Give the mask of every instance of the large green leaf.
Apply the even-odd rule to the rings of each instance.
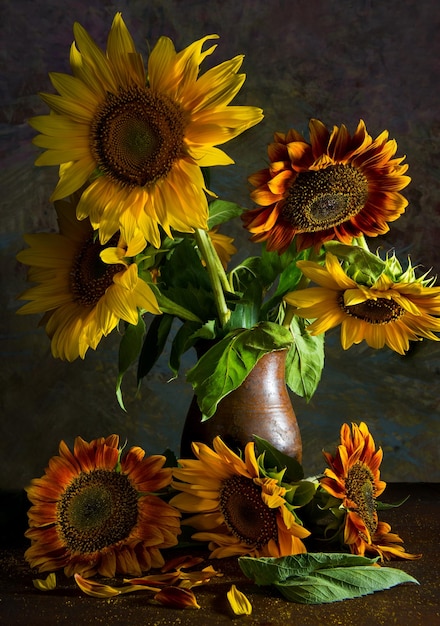
[[[399,569],[387,567],[365,566],[345,568],[337,568],[330,570],[322,570],[306,577],[275,584],[276,587],[288,601],[309,604],[330,603],[359,597],[387,589],[406,582],[418,583],[415,579]]]
[[[345,553],[326,553],[316,552],[285,556],[286,557],[262,557],[258,558],[250,557],[240,557],[239,560],[240,567],[245,575],[251,579],[258,585],[268,585],[285,581],[296,576],[305,576],[319,570],[337,567],[343,567],[373,565],[377,562],[378,558],[371,558]]]
[[[304,320],[294,317],[291,323],[291,330],[294,341],[288,353],[286,361],[286,382],[289,388],[295,393],[308,401],[313,395],[320,381],[324,364],[324,334],[313,336],[307,333],[305,327]]]
[[[288,601],[310,604],[328,603],[358,597],[389,588],[399,584],[409,582],[418,584],[418,581],[401,570],[388,567],[380,567],[376,564],[377,560],[355,555],[340,553],[307,553],[278,558],[264,557],[260,558],[242,557],[238,559],[240,567],[245,575],[259,585],[274,585]]]
[[[187,372],[187,380],[192,384],[198,400],[199,406],[206,420],[215,413],[218,402],[229,393],[241,385],[254,366],[263,355],[269,352],[288,348],[292,340],[289,330],[269,322],[263,322],[250,329],[239,329],[232,332],[216,344],[204,355],[200,358],[194,367]]]

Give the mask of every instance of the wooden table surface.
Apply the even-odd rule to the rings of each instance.
[[[276,591],[255,586],[243,576],[235,559],[214,560],[210,563],[224,575],[195,590],[200,610],[184,610],[172,609],[152,603],[150,594],[140,592],[109,599],[97,599],[84,595],[72,581],[59,574],[57,588],[50,592],[39,592],[33,586],[32,579],[37,577],[22,557],[27,544],[21,539],[20,519],[9,536],[3,534],[0,555],[0,624],[7,626],[49,626],[61,624],[80,626],[91,624],[101,624],[105,626],[160,626],[171,625],[212,626],[235,623],[240,619],[242,624],[311,626],[352,625],[361,626],[392,625],[431,626],[440,625],[440,484],[409,483],[404,484],[389,484],[382,499],[387,502],[397,502],[409,495],[409,499],[400,508],[382,512],[380,518],[390,523],[393,530],[403,538],[407,552],[422,553],[423,557],[416,561],[392,561],[389,565],[402,569],[417,579],[421,585],[405,584],[358,599],[322,605],[303,605],[287,602]],[[252,616],[244,618],[234,617],[227,605],[226,593],[233,583],[248,596],[253,606]],[[203,550],[191,550],[192,554],[207,555]],[[164,556],[174,556],[177,551],[170,551]],[[189,552],[179,548],[179,552]]]

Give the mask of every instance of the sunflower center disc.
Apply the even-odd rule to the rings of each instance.
[[[184,111],[174,102],[165,96],[152,93],[150,89],[133,86],[127,89],[122,89],[116,94],[108,93],[105,101],[97,111],[91,127],[91,136],[92,150],[100,170],[122,185],[131,187],[142,186],[154,183],[168,174],[175,160],[182,156],[184,151]]]
[[[276,511],[265,505],[261,497],[261,489],[249,479],[242,476],[233,476],[223,482],[220,494],[220,509],[225,519],[226,524],[233,535],[248,545],[254,545],[258,548],[266,544],[272,539],[277,540],[278,535],[277,530]]]
[[[289,224],[299,232],[316,232],[337,226],[360,212],[364,206],[368,196],[368,182],[365,176],[356,168],[349,164],[339,164],[315,171],[300,172],[289,189],[282,208],[282,216]]]
[[[358,511],[370,533],[373,534],[377,527],[377,522],[375,514],[376,510],[374,476],[369,468],[361,462],[356,462],[348,473],[345,484],[347,497],[357,505]]]
[[[57,517],[61,535],[70,550],[82,553],[91,553],[112,545],[128,537],[136,523],[138,515],[137,499],[137,493],[125,475],[113,471],[103,470],[94,470],[90,472],[83,472],[72,481],[63,494],[57,506]]]
[[[70,273],[71,287],[74,299],[78,303],[85,306],[94,306],[104,295],[108,287],[112,286],[114,275],[125,269],[124,264],[107,264],[102,261],[100,257],[100,253],[105,247],[117,245],[119,235],[115,235],[104,247],[92,237],[87,240],[76,256]]]
[[[339,302],[340,306],[344,312],[351,316],[364,321],[370,324],[377,324],[382,325],[394,322],[402,316],[405,312],[403,308],[394,300],[383,298],[378,298],[377,300],[369,299],[364,302],[358,304],[346,306],[343,300],[343,296],[341,296]]]

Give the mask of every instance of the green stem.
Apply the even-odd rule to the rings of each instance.
[[[363,249],[369,252],[370,252],[370,250],[365,238],[363,234],[362,234],[358,237],[353,239],[353,243]]]
[[[230,289],[228,280],[208,233],[201,229],[195,229],[195,238],[202,257],[205,262],[212,288],[219,319],[220,324],[223,328],[229,319],[231,313],[227,306],[224,294],[224,290]]]

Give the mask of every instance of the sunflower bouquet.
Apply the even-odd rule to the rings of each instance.
[[[138,382],[149,373],[169,340],[171,344],[169,366],[177,376],[183,354],[194,347],[200,353],[196,365],[187,372],[205,418],[212,417],[220,399],[240,385],[264,353],[287,348],[286,383],[291,390],[309,400],[319,383],[324,361],[324,334],[340,324],[343,349],[364,340],[375,349],[386,345],[403,355],[412,340],[439,338],[440,290],[426,274],[418,277],[410,262],[404,269],[395,255],[371,253],[365,239],[386,233],[408,204],[400,192],[410,182],[404,157],[396,157],[397,145],[385,131],[373,140],[361,120],[352,135],[344,125],[328,130],[320,120],[311,119],[309,140],[295,130],[276,134],[268,149],[268,166],[249,177],[255,208],[248,210],[216,197],[209,189],[209,167],[232,164],[230,157],[218,147],[258,123],[263,115],[259,107],[230,105],[246,78],[239,71],[243,58],[241,54],[200,74],[200,65],[217,47],[203,47],[217,36],[206,36],[177,53],[170,39],[161,36],[145,65],[119,13],[115,17],[103,52],[79,24],[74,25],[75,40],[70,49],[71,75],[50,73],[57,94],[40,94],[52,111],[29,120],[38,133],[33,142],[44,150],[35,164],[59,166],[59,181],[51,197],[58,215],[59,232],[26,235],[29,247],[18,254],[18,260],[30,266],[28,279],[36,284],[19,297],[28,301],[18,313],[41,313],[54,357],[71,361],[84,355],[117,327],[122,334],[116,392],[123,407],[121,383],[126,370],[136,361]],[[240,219],[255,243],[261,243],[260,254],[247,257],[230,269],[231,256],[236,252],[232,238],[219,232],[221,226]]]
[[[29,267],[28,279],[35,284],[19,297],[27,302],[18,313],[41,313],[54,357],[70,361],[82,358],[116,328],[121,332],[117,397],[123,407],[121,386],[124,374],[136,361],[138,382],[146,376],[170,343],[169,369],[177,376],[184,352],[195,348],[198,362],[186,373],[205,419],[213,416],[221,399],[242,384],[260,358],[271,351],[286,350],[286,383],[293,392],[309,400],[318,386],[324,364],[325,332],[340,325],[343,349],[363,341],[376,350],[385,346],[404,355],[411,341],[440,339],[440,289],[426,272],[420,276],[409,260],[404,268],[395,253],[371,252],[366,239],[386,233],[408,204],[401,192],[408,184],[407,167],[387,131],[373,139],[362,120],[352,134],[343,124],[330,130],[317,118],[310,121],[308,139],[294,129],[276,133],[268,149],[268,166],[250,176],[252,210],[218,198],[209,188],[209,167],[231,165],[232,159],[218,147],[257,124],[264,116],[258,107],[230,105],[246,78],[239,71],[244,57],[239,55],[200,74],[200,64],[215,51],[214,35],[203,37],[177,53],[169,38],[160,38],[145,65],[119,12],[115,17],[103,52],[80,24],[75,24],[70,56],[72,75],[52,73],[50,77],[57,94],[41,94],[52,111],[29,120],[38,133],[33,142],[44,150],[35,164],[59,166],[59,181],[51,197],[58,217],[58,232],[25,235],[28,247],[17,255]],[[403,550],[399,536],[378,519],[379,497],[385,488],[379,470],[382,457],[365,424],[341,427],[341,443],[335,455],[324,453],[328,467],[320,477],[305,479],[297,460],[289,458],[258,437],[238,455],[218,436],[211,444],[193,442],[194,459],[181,459],[172,469],[163,455],[149,457],[137,446],[124,454],[116,434],[87,443],[78,437],[72,453],[63,441],[43,477],[31,483],[27,560],[41,572],[63,568],[90,596],[107,597],[143,588],[157,590],[156,600],[197,607],[190,588],[217,575],[212,568],[184,576],[182,563],[175,571],[140,578],[143,572],[166,566],[161,551],[179,544],[180,521],[195,530],[191,540],[208,543],[211,558],[238,556],[244,573],[258,582],[277,580],[280,557],[291,576],[324,568],[345,568],[345,574],[360,565],[376,569],[376,558],[417,558]],[[236,250],[232,238],[219,231],[238,219],[260,251],[230,266]],[[334,540],[350,554],[309,558],[307,543],[311,536]],[[118,573],[138,576],[120,589],[85,580],[96,574],[111,577]],[[230,605],[247,610],[246,601],[232,588]],[[295,591],[284,582],[283,590],[291,600]],[[172,580],[173,586],[161,591],[163,583]],[[396,584],[398,573],[386,583]]]

